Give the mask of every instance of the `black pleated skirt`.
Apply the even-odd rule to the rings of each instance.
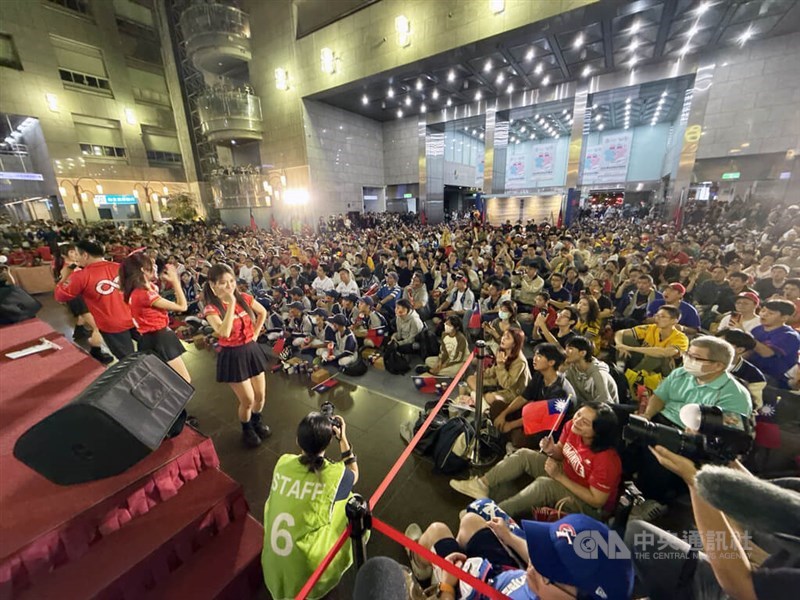
[[[141,338],[138,343],[138,350],[141,352],[150,351],[156,355],[166,363],[180,356],[186,351],[184,346],[175,333],[170,328],[165,328],[159,331],[142,334]]]
[[[236,383],[245,381],[266,371],[267,367],[267,359],[263,351],[254,340],[249,343],[241,346],[227,347],[221,347],[217,359],[217,382]]]

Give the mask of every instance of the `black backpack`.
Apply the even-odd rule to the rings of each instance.
[[[440,352],[440,341],[433,330],[427,327],[426,327],[417,334],[415,341],[419,344],[419,354],[424,359],[434,356],[438,356]]]
[[[368,367],[367,362],[362,358],[358,358],[358,360],[353,363],[346,366],[342,367],[342,371],[344,375],[353,376],[355,377],[362,376],[367,373]]]
[[[438,431],[433,449],[433,457],[435,470],[441,474],[450,475],[455,475],[468,468],[469,462],[467,455],[475,433],[472,424],[463,417],[456,417],[446,422]]]
[[[445,403],[442,408],[436,415],[430,425],[414,448],[414,452],[420,455],[428,455],[432,453],[436,441],[440,430],[448,421],[446,414],[448,408],[448,403]],[[416,434],[422,426],[432,410],[438,402],[438,400],[426,402],[424,410],[420,411],[417,419],[412,428],[412,436]]]
[[[410,365],[408,359],[403,354],[399,352],[394,344],[389,344],[386,348],[383,357],[385,370],[392,374],[406,374],[410,369]]]
[[[614,363],[606,363],[609,367],[609,374],[615,382],[617,386],[619,404],[628,404],[632,403],[630,391],[630,385],[623,370]]]

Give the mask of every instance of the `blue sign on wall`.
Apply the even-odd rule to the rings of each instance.
[[[138,202],[135,196],[131,195],[109,195],[99,194],[94,197],[98,204],[115,205],[136,205]]]

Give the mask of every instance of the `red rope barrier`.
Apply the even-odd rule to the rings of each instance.
[[[349,524],[339,537],[334,545],[297,595],[295,600],[304,600],[309,594],[320,578],[322,574],[330,564],[336,555],[343,546],[350,534],[351,528]]]
[[[438,413],[449,396],[462,377],[471,362],[476,351],[473,351],[458,372],[451,383],[442,395],[438,402],[413,438],[379,485],[373,494],[369,501],[370,509],[374,510],[375,506],[412,452],[421,438],[425,433],[435,417]]]
[[[427,560],[467,583],[481,594],[494,600],[508,600],[508,597],[485,582],[462,570],[418,543],[414,541],[377,518],[373,517],[372,522],[372,527],[396,542],[420,555]]]

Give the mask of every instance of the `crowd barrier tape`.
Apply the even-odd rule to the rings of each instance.
[[[508,600],[507,596],[496,590],[486,583],[467,573],[373,516],[372,521],[373,528],[403,546],[409,549],[470,585],[478,592],[493,600]],[[476,354],[473,350],[420,428],[379,485],[369,501],[370,510],[374,509],[375,505],[382,496],[412,452],[463,376]],[[349,524],[339,537],[323,560],[309,578],[294,600],[304,600],[345,543],[351,532],[351,528]]]

